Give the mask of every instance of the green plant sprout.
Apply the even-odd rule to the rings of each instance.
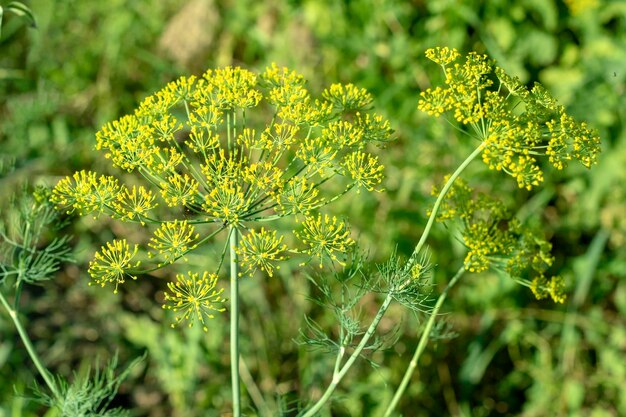
[[[117,239],[104,245],[90,264],[91,285],[112,285],[115,293],[125,281],[185,259],[190,252],[199,250],[221,232],[229,235],[216,270],[176,275],[176,281],[169,284],[163,307],[176,313],[175,324],[186,322],[191,327],[196,320],[208,331],[207,319],[225,310],[222,289],[218,289],[218,277],[228,249],[230,281],[231,368],[234,416],[240,416],[239,368],[238,281],[242,275],[252,276],[259,270],[270,276],[290,254],[301,253],[309,260],[318,259],[320,268],[326,263],[340,265],[353,243],[345,221],[318,211],[352,190],[379,190],[384,168],[369,150],[370,144],[383,145],[391,140],[391,129],[384,117],[368,111],[373,99],[368,92],[351,84],[333,84],[314,100],[306,88],[304,77],[291,70],[273,65],[260,74],[236,67],[209,70],[200,78],[182,77],[144,100],[134,113],[104,126],[96,135],[97,145],[117,168],[138,174],[143,182],[124,186],[114,177],[83,171],[61,180],[53,190],[52,201],[64,211],[98,215],[102,214],[144,226],[152,231],[147,256],[139,258],[139,248],[124,239]],[[293,235],[303,243],[299,248],[288,249],[285,239],[267,225],[290,217],[299,223]],[[157,265],[142,270],[142,265],[150,261]],[[169,209],[157,211],[157,205],[165,205]]]

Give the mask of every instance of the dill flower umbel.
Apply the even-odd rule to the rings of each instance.
[[[502,270],[519,283],[530,288],[535,296],[539,299],[549,296],[556,302],[562,303],[564,299],[564,289],[563,280],[560,276],[547,277],[546,273],[552,265],[554,259],[550,252],[552,248],[551,244],[544,239],[538,231],[522,224],[512,216],[500,200],[482,193],[476,193],[463,179],[457,179],[447,194],[437,215],[437,221],[446,221],[458,219],[463,242],[468,250],[464,261],[465,269],[471,272],[481,272],[491,268]],[[439,193],[436,188],[432,193]]]
[[[217,274],[210,274],[205,271],[201,277],[197,273],[189,272],[186,276],[182,274],[176,274],[176,282],[171,282],[167,285],[170,292],[166,292],[164,296],[165,302],[162,307],[165,309],[171,310],[176,314],[175,321],[172,327],[184,321],[188,321],[188,326],[192,328],[195,318],[200,322],[205,332],[209,331],[204,320],[214,318],[214,312],[222,312],[226,309],[219,305],[225,301],[221,296],[223,289],[216,289],[218,278]]]
[[[175,220],[171,222],[162,223],[160,227],[155,231],[153,236],[148,244],[148,246],[155,250],[165,258],[165,263],[171,263],[188,253],[194,246],[194,242],[199,238],[199,234],[195,233],[195,228],[186,221]]]
[[[246,270],[243,272],[252,276],[258,268],[265,272],[271,277],[273,274],[274,269],[280,269],[279,265],[274,264],[286,258],[283,254],[287,249],[287,245],[282,244],[283,237],[276,237],[276,231],[268,231],[263,228],[257,233],[254,229],[242,237],[240,245],[237,249],[241,266]]]
[[[587,124],[575,121],[539,83],[529,89],[516,78],[509,76],[486,56],[471,52],[466,55],[463,62],[459,62],[460,54],[453,49],[439,47],[426,51],[427,58],[440,65],[445,75],[445,87],[439,86],[423,91],[417,108],[434,117],[447,115],[468,128],[468,133],[484,143],[482,158],[489,169],[505,172],[516,180],[519,187],[529,190],[543,182],[544,177],[538,159],[547,156],[550,163],[559,170],[564,168],[570,160],[577,160],[584,166],[588,168],[596,162],[600,147],[599,137]]]
[[[320,259],[320,268],[322,265],[322,259],[326,256],[332,260],[341,263],[337,255],[347,253],[350,246],[355,243],[353,239],[349,237],[349,232],[344,221],[340,221],[335,217],[320,214],[316,217],[309,217],[303,223],[302,230],[296,232],[297,237],[306,245],[304,252]]]
[[[370,111],[373,97],[366,90],[352,84],[332,84],[316,99],[308,90],[303,76],[287,68],[272,65],[259,74],[239,67],[212,68],[200,76],[181,77],[143,100],[135,111],[103,126],[96,136],[96,146],[116,168],[141,178],[131,187],[120,185],[114,177],[83,171],[60,181],[54,189],[53,200],[59,208],[84,214],[101,214],[149,228],[151,234],[147,239],[148,257],[156,262],[156,268],[187,259],[187,254],[209,243],[217,233],[227,233],[234,246],[229,253],[224,247],[214,274],[219,274],[227,251],[238,275],[251,275],[258,271],[272,276],[288,253],[304,253],[319,258],[320,264],[336,262],[352,243],[346,223],[328,215],[323,216],[318,212],[351,190],[378,190],[383,179],[383,165],[371,152],[374,147],[383,145],[391,140],[392,130],[385,117]],[[130,259],[137,253],[124,240],[105,247],[97,255],[89,272],[98,283],[115,282],[117,287],[132,268],[133,277],[140,273],[138,261],[131,265]],[[292,216],[304,229],[295,233],[305,248],[286,248],[291,239],[277,235],[271,224]],[[191,275],[176,286],[202,282],[206,287],[213,282],[212,275],[201,278]],[[167,221],[161,217],[167,212]]]
[[[76,211],[82,215],[94,212],[98,214],[109,208],[117,198],[120,187],[117,179],[110,176],[98,175],[97,173],[83,170],[73,174],[73,176],[62,179],[52,191],[51,200],[54,203],[65,208],[68,213]]]
[[[123,218],[127,218],[131,220],[138,219],[142,224],[146,224],[143,220],[146,213],[157,206],[155,202],[156,196],[149,190],[142,186],[137,187],[133,186],[131,189],[123,188],[121,192],[116,196],[116,200],[111,203],[115,211],[115,215]]]
[[[90,262],[88,271],[93,279],[93,283],[103,287],[110,283],[114,284],[114,293],[117,293],[119,284],[124,284],[126,276],[132,279],[138,278],[134,274],[133,270],[139,266],[139,262],[132,263],[132,260],[137,253],[138,249],[136,244],[132,250],[125,239],[106,242],[106,247],[101,247],[100,251],[94,255],[94,260]]]

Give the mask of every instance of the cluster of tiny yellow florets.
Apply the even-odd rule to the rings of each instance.
[[[117,194],[116,200],[111,203],[115,211],[115,215],[132,220],[137,219],[145,225],[144,218],[149,211],[157,206],[155,202],[156,196],[149,190],[142,186],[138,187],[134,186],[130,189],[125,188]]]
[[[378,158],[371,154],[371,147],[391,141],[392,132],[388,120],[370,111],[372,96],[364,89],[351,84],[333,84],[316,99],[311,96],[303,76],[289,69],[273,65],[260,74],[236,67],[209,70],[200,77],[182,77],[142,101],[135,112],[103,126],[96,136],[96,147],[119,169],[138,174],[144,183],[127,188],[113,177],[82,171],[60,181],[53,191],[52,200],[61,208],[81,214],[107,214],[115,218],[148,226],[158,224],[148,241],[149,255],[159,267],[186,258],[186,254],[209,241],[211,236],[227,228],[242,235],[237,251],[244,274],[251,275],[258,270],[270,275],[286,257],[284,237],[258,226],[293,215],[297,220],[295,236],[301,238],[304,249],[291,250],[335,262],[353,242],[344,223],[319,212],[349,190],[378,190],[383,178],[383,168]],[[121,283],[125,277],[138,275],[138,261],[130,263],[137,251],[124,242],[102,249],[91,264],[90,272],[96,283]],[[178,286],[201,282],[206,286],[213,281],[193,275]],[[168,222],[160,219],[166,209],[170,212]],[[342,187],[329,186],[331,180],[343,182]]]
[[[126,278],[137,279],[133,271],[139,266],[139,261],[132,262],[138,251],[137,244],[131,249],[126,239],[106,242],[106,246],[101,247],[100,251],[95,253],[94,260],[90,264],[88,272],[92,276],[93,280],[92,284],[99,285],[103,287],[107,284],[114,284],[114,293],[117,293],[119,284],[123,284]]]
[[[282,243],[283,237],[277,237],[276,231],[267,231],[264,227],[258,232],[252,230],[243,237],[237,250],[241,266],[246,269],[240,275],[246,274],[253,275],[258,268],[272,277],[274,269],[280,269],[280,265],[275,264],[285,259],[284,253],[287,249],[286,245]]]
[[[221,296],[223,289],[216,289],[218,278],[218,274],[210,274],[205,271],[201,277],[197,273],[189,272],[186,276],[182,274],[176,274],[176,282],[171,282],[167,284],[169,291],[164,294],[165,303],[162,307],[176,313],[175,323],[172,327],[176,324],[186,321],[189,327],[193,326],[194,320],[198,320],[201,324],[204,331],[208,330],[204,319],[209,319],[214,318],[214,312],[222,313],[226,309],[220,305],[225,301]]]
[[[195,247],[195,243],[199,238],[199,234],[195,232],[194,226],[189,224],[186,220],[181,221],[175,220],[171,222],[164,222],[154,233],[154,234],[147,245],[158,252],[156,253],[164,258],[165,263],[172,263],[183,256]],[[151,252],[150,255],[155,256]]]
[[[53,201],[60,206],[65,207],[68,213],[76,211],[81,215],[104,212],[107,208],[110,209],[117,200],[121,188],[116,178],[110,176],[100,175],[94,172],[89,172],[83,171],[75,172],[72,177],[67,177],[61,180],[54,189],[52,196]],[[124,213],[120,212],[118,217],[124,217]]]
[[[437,215],[437,221],[459,219],[462,226],[461,232],[467,253],[464,263],[466,270],[473,272],[481,272],[493,267],[502,269],[517,281],[530,287],[538,299],[549,295],[555,302],[564,302],[562,278],[558,276],[547,278],[545,273],[551,266],[554,259],[551,254],[551,245],[535,231],[523,225],[516,219],[512,217],[501,201],[482,193],[476,194],[462,179],[456,179],[441,205]],[[439,190],[435,188],[432,194],[439,194]],[[527,279],[528,275],[533,275],[532,280]]]
[[[304,252],[320,259],[320,267],[322,267],[321,259],[326,256],[335,261],[342,263],[337,256],[340,254],[346,254],[349,248],[354,244],[354,240],[350,238],[350,234],[345,222],[339,220],[335,217],[320,214],[316,217],[308,217],[303,223],[303,229],[295,233],[306,246]]]
[[[441,66],[445,77],[445,87],[438,86],[423,91],[417,108],[437,118],[443,114],[451,114],[456,121],[471,128],[471,133],[484,143],[483,161],[490,169],[505,172],[515,178],[519,187],[529,190],[543,182],[543,173],[540,168],[538,158],[546,155],[551,164],[558,169],[563,169],[569,160],[576,159],[587,168],[595,163],[599,149],[599,136],[584,123],[576,122],[539,83],[529,89],[516,78],[510,76],[491,62],[487,56],[469,52],[462,63],[458,62],[461,55],[455,50],[447,48],[434,48],[427,51],[426,56]]]

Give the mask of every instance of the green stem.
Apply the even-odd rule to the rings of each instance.
[[[384,417],[390,417],[392,413],[405,391],[416,368],[419,360],[428,342],[432,328],[439,311],[445,300],[449,291],[458,281],[465,272],[465,267],[463,266],[458,270],[439,297],[430,315],[412,358],[402,380],[385,412]]]
[[[409,260],[407,264],[407,269],[410,269],[413,265],[414,260],[421,251],[428,237],[437,215],[440,206],[447,193],[455,181],[469,164],[481,153],[485,146],[485,142],[482,142],[463,162],[450,177],[440,192],[436,200],[425,228],[420,239],[413,252],[413,256]]]
[[[366,345],[369,339],[373,334],[378,324],[386,312],[387,309],[394,298],[394,291],[390,291],[385,299],[378,312],[365,334],[361,342],[339,372],[335,372],[331,382],[327,389],[314,406],[304,413],[301,417],[312,417],[330,398],[337,386],[359,355]],[[417,254],[419,254],[423,247],[431,230],[440,206],[445,196],[455,181],[469,164],[481,153],[485,146],[483,141],[463,162],[451,176],[440,192],[434,205],[426,226],[419,241],[414,250],[412,255],[405,267],[408,271],[412,266]],[[449,289],[461,277],[457,273],[440,298],[442,304]],[[438,310],[440,307],[438,300],[439,307],[434,307]]]
[[[233,403],[233,417],[241,417],[240,405],[239,362],[239,311],[238,300],[239,296],[238,285],[238,263],[236,249],[238,242],[238,231],[236,227],[230,225],[230,273],[231,301],[230,317],[231,321],[230,326],[230,348],[232,399]]]
[[[60,394],[52,376],[42,363],[33,346],[23,326],[18,317],[17,310],[12,309],[2,293],[0,293],[0,301],[7,311],[14,323],[19,335],[22,340],[31,359],[50,390],[54,396],[54,397],[59,398]]]
[[[373,335],[380,321],[386,312],[393,298],[389,294],[381,306],[376,316],[370,325],[360,342],[346,362],[339,371],[335,371],[331,382],[322,396],[313,406],[300,416],[302,417],[313,417],[324,405],[330,398],[340,382],[364,349],[366,347],[369,340]],[[338,369],[337,363],[334,369]]]

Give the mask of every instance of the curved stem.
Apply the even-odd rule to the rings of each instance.
[[[369,340],[374,333],[380,321],[386,312],[393,298],[391,295],[388,295],[378,311],[376,316],[363,336],[359,344],[343,366],[339,371],[335,371],[331,382],[322,396],[311,408],[301,415],[301,417],[314,417],[318,412],[330,398],[340,382],[364,349],[366,347]],[[336,363],[335,369],[339,368]]]
[[[301,417],[312,417],[330,398],[337,386],[359,355],[371,337],[394,297],[394,292],[392,291],[387,295],[376,316],[370,325],[361,342],[339,372],[334,372],[332,380],[327,389],[319,400],[314,405],[314,406],[304,413]],[[461,164],[450,177],[440,192],[434,205],[426,226],[414,250],[405,267],[408,270],[412,267],[417,254],[421,251],[430,233],[440,206],[445,196],[455,181],[469,164],[481,153],[485,146],[484,142],[481,143]],[[435,308],[438,310],[445,299],[447,292],[462,275],[457,273],[440,298]],[[431,317],[434,322],[435,311]],[[425,338],[424,345],[423,350],[428,338]],[[430,327],[427,332],[430,333]],[[421,352],[417,356],[418,359]]]
[[[458,281],[465,272],[465,268],[463,265],[457,272],[450,281],[439,297],[432,311],[420,338],[418,345],[411,360],[402,380],[385,412],[384,417],[390,417],[397,404],[404,393],[417,366],[419,360],[428,342],[432,328],[439,311],[445,300],[449,291]]]
[[[482,142],[463,162],[450,177],[441,190],[436,200],[425,228],[420,239],[413,252],[413,256],[409,260],[407,264],[407,269],[410,269],[413,265],[414,259],[421,251],[428,237],[437,215],[440,206],[445,196],[455,181],[463,171],[471,162],[474,159],[481,153],[485,146],[485,142]]]
[[[240,403],[239,364],[239,315],[238,298],[239,294],[238,287],[238,261],[236,252],[236,248],[238,244],[238,231],[236,227],[230,225],[230,276],[231,300],[230,317],[231,321],[230,326],[230,354],[231,378],[233,409],[233,417],[241,417]]]
[[[1,292],[0,295],[0,301],[13,321],[16,328],[21,339],[24,344],[29,355],[46,384],[54,396],[54,397],[58,398],[60,394],[52,376],[49,371],[45,368],[35,350],[21,322],[18,317],[17,311],[11,308],[8,302]]]

